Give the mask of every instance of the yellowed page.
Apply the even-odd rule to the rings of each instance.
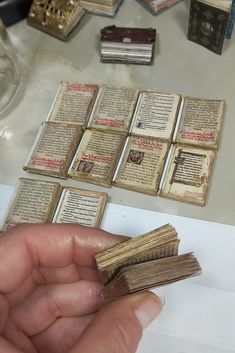
[[[214,148],[218,148],[219,138],[225,106],[225,101],[223,100],[206,99],[189,97],[185,97],[184,102],[179,128],[176,141],[179,143],[190,144],[194,145],[199,146]]]
[[[76,179],[110,187],[116,165],[120,156],[125,137],[124,136],[103,131],[91,130],[86,130],[84,134],[81,142],[75,155],[71,166],[69,170],[69,176]]]
[[[206,199],[211,172],[215,154],[214,150],[208,150],[192,147],[179,145],[175,145],[173,148],[171,157],[165,177],[162,188],[160,192],[160,196],[171,198],[179,201],[186,202],[201,206],[204,206]]]
[[[124,155],[114,183],[117,186],[122,187],[149,194],[157,194],[159,183],[165,161],[168,148],[168,143],[154,139],[143,137],[131,136],[125,149]]]

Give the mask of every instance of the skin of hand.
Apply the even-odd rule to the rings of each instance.
[[[114,235],[98,229],[88,228],[77,225],[49,224],[45,225],[20,225],[12,228],[0,237],[0,353],[127,353],[135,353],[143,331],[160,312],[162,307],[161,299],[147,291],[140,294],[133,295],[106,305],[102,303],[101,292],[102,288],[95,264],[94,255],[99,252],[125,240],[126,237]]]

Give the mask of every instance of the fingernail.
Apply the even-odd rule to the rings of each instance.
[[[142,328],[143,329],[144,329],[158,316],[162,309],[165,304],[165,300],[161,298],[150,292],[147,293],[149,294],[145,294],[142,298],[142,300],[138,301],[137,305],[136,306],[135,313],[137,317]]]

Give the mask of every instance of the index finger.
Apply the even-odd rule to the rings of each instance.
[[[27,277],[32,271],[33,267],[64,267],[74,263],[83,266],[94,268],[95,264],[94,255],[103,250],[113,246],[127,238],[120,236],[115,236],[102,230],[69,224],[36,224],[32,225],[26,224],[13,227],[0,238],[0,292],[7,293],[16,289]]]

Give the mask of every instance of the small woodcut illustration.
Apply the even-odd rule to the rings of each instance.
[[[144,152],[136,150],[130,150],[127,161],[129,163],[139,164],[140,165],[142,161],[144,156]]]
[[[93,162],[89,162],[84,160],[81,160],[78,166],[78,169],[76,169],[80,172],[85,173],[90,173],[92,169],[94,164]]]
[[[178,154],[174,161],[175,165],[170,182],[170,184],[175,183],[179,183],[192,186],[199,187],[205,182],[205,177],[202,173],[203,166],[206,155],[188,152],[186,152],[179,148]]]

